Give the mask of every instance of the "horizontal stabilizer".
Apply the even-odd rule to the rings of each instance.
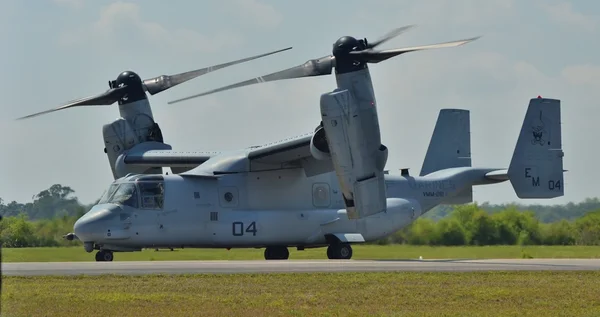
[[[485,176],[488,179],[498,181],[505,181],[509,179],[508,176],[508,170],[506,169],[500,169],[502,170],[497,170],[486,173]]]
[[[564,196],[563,157],[561,134],[561,123],[560,100],[540,98],[531,99],[523,123],[507,174],[510,181],[516,193],[519,198],[551,198]]]

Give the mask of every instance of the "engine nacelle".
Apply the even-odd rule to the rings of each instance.
[[[120,168],[121,172],[117,171],[117,162],[120,156],[122,161],[124,154],[135,146],[142,143],[163,144],[162,133],[159,126],[153,120],[151,116],[143,113],[137,113],[139,115],[126,118],[119,118],[109,124],[105,124],[103,127],[104,151],[107,155],[112,173],[115,179],[122,177],[125,170],[121,164]],[[154,174],[162,174],[162,168],[152,168],[147,167],[139,168],[129,167],[129,172],[135,173]],[[161,146],[154,148],[159,149],[165,149]]]
[[[107,154],[111,170],[115,179],[119,178],[115,170],[115,163],[119,155],[125,151],[138,143],[138,139],[128,121],[120,117],[111,123],[103,125],[104,152]]]
[[[384,168],[387,161],[387,148],[381,144],[380,131],[375,107],[368,103],[358,103],[347,90],[335,90],[334,92],[322,94],[320,102],[323,130],[325,131],[329,151],[345,201],[348,217],[352,219],[357,219],[381,212],[386,211],[386,195],[384,173]]]
[[[376,155],[376,169],[379,170],[384,171],[385,167],[387,163],[388,155],[388,149],[385,145],[381,144]]]
[[[331,158],[331,156],[327,140],[325,134],[325,130],[321,124],[316,130],[311,140],[310,145],[310,151],[313,157],[318,160],[326,160]]]

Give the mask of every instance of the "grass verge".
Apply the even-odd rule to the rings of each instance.
[[[373,245],[354,245],[353,259],[416,259],[421,256],[425,259],[467,258],[472,259],[501,258],[600,258],[600,246],[526,246],[438,247],[402,245],[389,245],[385,246]],[[263,253],[264,249],[233,249],[229,251],[222,249],[177,249],[173,251],[167,250],[144,250],[140,252],[122,253],[115,253],[115,261],[190,260],[243,260],[264,259]],[[65,247],[61,248],[25,248],[3,249],[3,262],[44,262],[67,261],[94,261],[94,253],[86,253],[82,247]],[[326,259],[326,249],[322,248],[300,251],[290,248],[290,259]]]
[[[461,316],[473,315],[516,316],[596,316],[600,309],[600,272],[564,272],[534,272],[404,273],[334,273],[211,275],[56,277],[5,277],[2,304],[3,316],[204,316]]]

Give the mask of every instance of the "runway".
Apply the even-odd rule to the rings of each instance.
[[[490,260],[307,260],[267,261],[263,260],[249,261],[141,261],[91,262],[44,262],[2,263],[2,270],[4,276],[61,275],[94,275],[109,274],[132,275],[155,274],[225,273],[289,273],[312,272],[374,272],[395,271],[450,272],[495,271],[531,271],[600,270],[600,259],[492,259]]]

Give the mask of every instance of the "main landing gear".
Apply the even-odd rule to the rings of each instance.
[[[337,243],[335,244],[331,244],[327,249],[327,257],[330,259],[351,259],[353,253],[351,245],[346,243]]]
[[[95,256],[96,261],[113,261],[113,252],[109,250],[101,250],[97,252]]]
[[[329,245],[327,249],[327,257],[330,259],[340,259],[347,260],[351,259],[353,253],[351,245],[347,243],[337,243]],[[265,260],[287,260],[289,257],[289,252],[287,247],[283,246],[271,246],[265,248],[264,255]]]
[[[287,247],[283,246],[273,246],[271,247],[266,247],[264,253],[265,260],[287,260],[289,257],[289,251]]]

